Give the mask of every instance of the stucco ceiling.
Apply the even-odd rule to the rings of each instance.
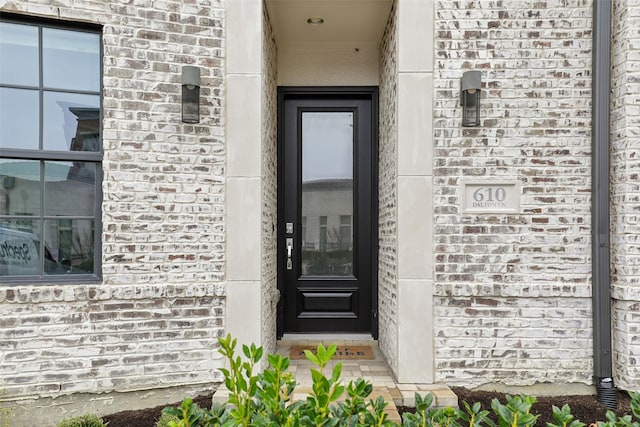
[[[283,47],[343,47],[362,48],[376,46],[381,38],[388,18],[391,6],[391,0],[266,0],[267,8],[278,46]],[[306,22],[309,17],[322,17],[324,21],[323,25],[311,25]]]

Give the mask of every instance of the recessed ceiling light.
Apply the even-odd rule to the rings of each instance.
[[[315,16],[316,17],[311,17],[307,19],[307,23],[311,25],[320,25],[324,23],[324,18]]]

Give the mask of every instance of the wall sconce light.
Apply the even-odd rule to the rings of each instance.
[[[184,66],[182,69],[182,122],[194,124],[200,122],[199,113],[200,83],[200,70],[198,67],[190,66]]]
[[[461,81],[461,104],[463,111],[462,126],[467,127],[475,127],[480,126],[480,105],[481,83],[481,71],[464,71]]]

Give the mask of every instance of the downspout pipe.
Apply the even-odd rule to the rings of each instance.
[[[608,0],[593,0],[592,108],[592,287],[593,321],[594,377],[598,401],[611,409],[617,408],[617,392],[613,381],[612,364],[612,332],[611,309],[610,268],[610,103],[611,75],[610,71],[612,2]]]

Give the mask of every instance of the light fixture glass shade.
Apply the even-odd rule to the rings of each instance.
[[[461,80],[461,100],[460,104],[462,108],[462,126],[467,127],[475,127],[480,126],[480,106],[481,84],[481,72],[474,70],[465,72]]]
[[[464,91],[462,94],[462,107],[463,111],[462,126],[467,127],[475,127],[480,126],[480,91],[475,89],[474,93],[470,93],[470,91]]]
[[[192,124],[199,123],[199,98],[200,88],[196,86],[191,89],[186,85],[182,85],[182,122]]]
[[[200,120],[199,115],[200,81],[200,70],[198,67],[186,66],[182,70],[182,122],[192,124],[199,123]]]

